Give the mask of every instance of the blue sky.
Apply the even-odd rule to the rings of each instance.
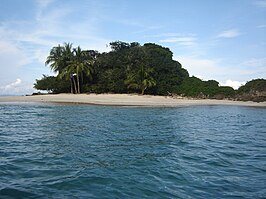
[[[137,41],[142,44],[149,42],[156,43],[169,48],[174,54],[173,58],[178,61],[188,70],[190,74],[205,80],[212,79],[219,81],[221,85],[230,85],[236,87],[252,79],[259,78],[266,78],[266,0],[224,0],[220,1],[212,0],[118,0],[8,0],[1,0],[0,5],[0,39],[0,95],[9,94],[23,94],[35,92],[32,87],[36,78],[41,78],[43,74],[52,74],[49,68],[43,64],[52,47],[65,42],[71,42],[75,46],[80,45],[82,49],[93,49],[102,52],[111,50],[106,46],[109,42],[119,40],[129,42]]]

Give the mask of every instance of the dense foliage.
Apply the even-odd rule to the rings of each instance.
[[[38,80],[36,80],[36,84],[35,82],[34,87],[38,90],[44,90],[48,92],[55,93],[65,93],[69,92],[69,82],[67,80],[63,80],[53,76],[49,76],[43,75],[42,79]]]
[[[236,99],[244,101],[258,101],[256,102],[266,101],[266,80],[264,79],[256,79],[248,82],[243,86],[240,87],[237,92]]]
[[[266,80],[264,79],[254,79],[256,80],[252,80],[246,83],[246,84],[242,86],[238,89],[238,93],[242,93],[255,92],[266,92]]]
[[[58,79],[57,80],[61,79],[65,79],[70,81],[71,94],[72,93],[80,93],[80,78],[83,79],[83,75],[86,74],[87,78],[89,77],[90,79],[92,72],[92,66],[94,62],[96,51],[90,52],[92,51],[83,51],[79,46],[76,48],[72,49],[72,44],[68,43],[65,43],[63,47],[59,45],[57,46],[52,48],[49,55],[45,63],[47,65],[51,64],[50,65],[50,67],[53,71],[58,73],[57,77]],[[35,85],[35,88],[43,90],[45,89],[46,91],[46,88],[41,88],[38,84],[38,80]]]
[[[100,53],[94,50],[81,50],[80,46],[73,48],[71,43],[65,43],[63,46],[59,45],[52,48],[45,64],[50,66],[51,69],[58,74],[56,77],[44,75],[42,79],[36,81],[34,87],[39,90],[45,90],[49,92],[56,93],[66,92],[77,93],[85,92],[90,93],[134,93],[160,95],[178,94],[178,95],[202,98],[214,98],[218,99],[231,98],[243,99],[240,97],[249,94],[259,96],[258,92],[266,92],[266,80],[262,79],[253,80],[241,87],[236,92],[233,88],[225,86],[219,86],[218,82],[214,80],[204,81],[195,77],[190,77],[188,72],[179,62],[172,59],[173,54],[169,49],[153,43],[148,43],[141,45],[136,42],[129,43],[118,41],[110,42],[111,52]]]
[[[112,51],[100,54],[96,51],[82,51],[79,47],[72,49],[72,44],[66,44],[62,46],[53,47],[47,59],[46,64],[50,64],[50,66],[53,71],[58,73],[57,80],[64,79],[69,80],[69,89],[72,93],[89,92],[101,93],[105,92],[120,93],[144,93],[164,95],[170,92],[177,92],[179,86],[185,78],[189,76],[188,72],[182,67],[180,63],[172,59],[172,52],[167,48],[154,44],[149,43],[142,46],[138,42],[128,43],[118,41],[110,43]],[[40,80],[36,81],[35,88],[42,90],[46,90],[48,89],[37,84]]]
[[[179,92],[177,93],[187,96],[197,97],[204,98],[223,98],[230,97],[234,96],[235,92],[233,88],[225,86],[219,86],[218,82],[214,80],[203,81],[198,78],[193,76],[194,77],[189,77],[185,79],[182,83],[179,88]]]

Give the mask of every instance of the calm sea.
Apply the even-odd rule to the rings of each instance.
[[[14,104],[0,104],[0,198],[130,198],[266,198],[266,109],[235,106],[196,106],[173,108],[164,108],[85,106],[71,106],[47,105],[28,103]]]

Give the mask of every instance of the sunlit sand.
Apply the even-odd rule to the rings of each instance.
[[[248,102],[225,100],[201,99],[176,98],[169,97],[163,96],[141,95],[125,94],[76,94],[78,95],[70,94],[55,94],[51,95],[46,95],[24,96],[16,96],[0,97],[0,102],[33,102],[56,103],[68,103],[81,104],[102,105],[125,106],[144,106],[167,107],[172,107],[194,105],[232,105],[247,106],[266,107],[266,102],[259,102],[261,103],[253,102]]]

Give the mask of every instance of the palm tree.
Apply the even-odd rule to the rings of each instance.
[[[46,60],[45,65],[49,65],[50,63],[50,68],[55,72],[60,72],[63,68],[63,47],[59,45],[55,47],[53,47],[50,51],[50,53]]]
[[[141,90],[141,94],[144,95],[145,90],[150,87],[152,87],[156,85],[156,82],[150,74],[152,71],[152,69],[148,68],[145,69],[143,64],[141,64],[140,68],[134,73],[129,73],[128,77],[125,82],[125,84],[127,84],[128,89],[132,89]]]
[[[63,61],[64,59],[63,63],[64,67],[63,65],[62,75],[59,76],[62,78],[64,77],[65,70],[68,68],[69,61],[70,63],[72,59],[73,60],[74,55],[72,47],[72,43],[66,43],[65,41],[63,49]],[[77,90],[75,76],[74,74],[69,74],[71,75],[66,75],[65,79],[69,79],[71,87],[71,93],[77,93]]]
[[[64,69],[60,75],[61,78],[64,77],[71,79],[73,79],[74,87],[76,93],[80,93],[80,78],[83,78],[83,74],[84,74],[90,78],[92,77],[92,73],[93,71],[92,66],[94,62],[93,60],[89,60],[84,50],[83,52],[79,46],[73,50],[73,58],[68,63],[67,61],[67,65]],[[75,79],[76,76],[76,81]]]
[[[57,46],[52,48],[49,55],[46,60],[45,65],[50,65],[51,70],[58,73],[57,76],[58,78],[62,79],[66,75],[65,71],[67,67],[69,62],[73,59],[73,55],[72,44],[70,43],[64,43],[64,46],[60,46],[60,44]],[[73,83],[75,87],[75,84],[73,76],[68,76],[68,77],[70,81],[71,89],[71,93],[74,93],[73,87]]]
[[[89,58],[86,53],[86,52],[81,50],[80,46],[78,46],[78,47],[74,49],[74,58],[72,62],[71,60],[70,67],[74,68],[77,75],[77,85],[78,93],[80,93],[80,77],[83,78],[83,74],[84,74],[90,78],[92,78],[92,74],[93,70],[92,67],[94,63],[94,61],[89,59]]]
[[[69,79],[71,83],[71,93],[78,93],[76,82],[76,76],[77,76],[75,72],[75,68],[73,66],[69,65],[67,65],[63,70],[62,72],[58,74],[58,78],[63,79],[64,77],[67,81]]]
[[[98,53],[97,51],[82,51],[79,45],[77,48],[72,49],[72,44],[70,43],[64,43],[64,47],[59,45],[57,46],[52,48],[49,55],[46,60],[45,64],[47,65],[50,64],[50,67],[53,71],[58,73],[57,77],[61,79],[65,78],[70,80],[71,88],[71,93],[80,93],[80,78],[83,79],[83,75],[90,77],[88,78],[92,78],[92,74],[93,70],[92,67]]]

